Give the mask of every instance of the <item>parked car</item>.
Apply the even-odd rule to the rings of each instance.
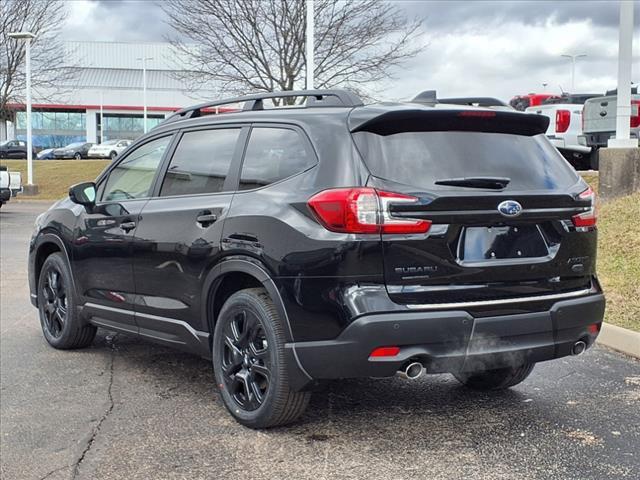
[[[591,162],[592,148],[579,144],[578,138],[582,133],[582,107],[587,100],[599,96],[599,94],[565,94],[560,97],[554,97],[544,100],[541,105],[527,108],[525,112],[543,115],[550,119],[549,126],[546,133],[551,142],[576,169],[583,170],[595,167]]]
[[[94,181],[72,186],[69,196],[38,217],[29,250],[29,284],[32,302],[38,309],[44,337],[56,349],[80,348],[92,343],[98,327],[121,331],[213,359],[215,383],[230,414],[245,426],[261,428],[293,422],[304,410],[316,383],[337,378],[403,376],[412,380],[424,373],[450,373],[470,389],[498,390],[523,382],[537,362],[579,354],[594,343],[604,317],[604,297],[595,273],[597,236],[594,193],[544,136],[550,121],[545,116],[433,102],[386,103],[365,106],[356,95],[343,89],[268,93],[243,97],[242,112],[201,116],[201,109],[229,104],[234,98],[182,110],[137,140]],[[264,101],[291,96],[307,99],[304,106],[263,109]]]
[[[109,158],[114,159],[128,147],[132,142],[131,140],[123,139],[113,139],[94,146],[89,150],[89,157],[94,158]]]
[[[13,158],[18,159],[27,159],[27,145],[25,141],[19,140],[7,140],[0,143],[0,158],[4,158],[9,159]],[[33,157],[37,156],[36,155],[35,150],[33,150]]]
[[[42,160],[50,160],[55,158],[54,156],[54,152],[55,148],[47,148],[49,149],[44,149],[40,151],[37,155],[37,159]]]
[[[541,94],[529,93],[531,94],[517,96],[513,97],[510,101],[510,105],[516,110],[520,111],[524,111],[529,107],[541,105],[545,101],[552,98],[556,98],[559,96],[552,94]]]
[[[583,134],[579,138],[580,144],[596,149],[602,147],[606,147],[609,139],[615,137],[617,108],[617,90],[607,91],[605,96],[598,97],[587,100],[584,105],[583,112]],[[640,115],[639,111],[640,103],[640,94],[638,94],[638,86],[632,87],[630,125],[631,129],[630,134],[631,138],[640,138]]]
[[[10,186],[10,176],[6,166],[0,166],[0,207],[11,199],[12,194]]]
[[[94,144],[87,142],[76,142],[61,148],[57,148],[53,150],[53,155],[55,159],[74,159],[79,160],[83,158],[88,158],[88,153],[90,149]]]

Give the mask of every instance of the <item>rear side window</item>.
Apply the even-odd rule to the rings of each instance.
[[[240,132],[239,128],[203,130],[185,133],[178,144],[167,171],[160,192],[161,196],[215,193],[223,191],[224,184],[234,153]]]
[[[245,190],[257,188],[273,183],[303,171],[314,165],[315,160],[307,148],[304,138],[295,130],[284,128],[273,128],[257,127],[252,130],[244,158],[239,185],[239,190]]]
[[[577,174],[543,135],[530,136],[496,133],[448,131],[437,132],[405,132],[384,136],[368,132],[360,132],[353,134],[357,145],[371,173],[375,176],[407,185],[434,190],[452,188],[433,184],[438,180],[466,177],[506,177],[510,179],[507,190],[554,190],[569,187],[578,180]]]

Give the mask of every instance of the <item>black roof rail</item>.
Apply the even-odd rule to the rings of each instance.
[[[457,98],[444,98],[438,99],[438,103],[448,104],[463,105],[484,107],[499,106],[508,106],[506,103],[498,99],[491,97],[461,97]]]
[[[162,123],[167,123],[179,120],[198,117],[202,115],[202,110],[238,103],[244,103],[242,111],[255,111],[264,109],[263,101],[267,99],[297,97],[307,97],[307,103],[304,108],[331,107],[339,106],[346,107],[353,107],[362,106],[363,103],[359,96],[352,92],[347,90],[337,89],[330,89],[326,90],[295,90],[287,91],[267,92],[224,99],[203,103],[179,110],[169,117]]]

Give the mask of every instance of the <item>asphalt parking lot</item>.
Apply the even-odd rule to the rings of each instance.
[[[101,330],[92,348],[76,351],[57,351],[47,346],[41,334],[37,313],[28,300],[26,257],[28,240],[36,215],[49,205],[11,202],[0,209],[0,390],[1,478],[6,479],[212,478],[277,479],[373,478],[380,479],[599,479],[640,479],[640,362],[598,347],[581,356],[538,365],[528,381],[507,392],[479,394],[462,388],[450,375],[427,376],[411,383],[398,378],[352,380],[332,383],[314,396],[304,417],[294,426],[258,432],[241,427],[229,417],[217,395],[209,362],[126,336]]]

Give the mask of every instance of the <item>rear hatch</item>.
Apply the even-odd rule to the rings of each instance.
[[[390,298],[401,304],[442,304],[543,296],[589,289],[595,264],[596,235],[591,206],[595,199],[584,182],[544,136],[548,120],[542,116],[508,112],[460,111],[418,109],[386,112],[351,128],[353,138],[371,174],[367,185],[380,192],[382,210],[388,210],[388,218],[426,220],[432,224],[426,233],[382,233],[385,280]],[[385,191],[402,194],[412,199],[395,202]]]

